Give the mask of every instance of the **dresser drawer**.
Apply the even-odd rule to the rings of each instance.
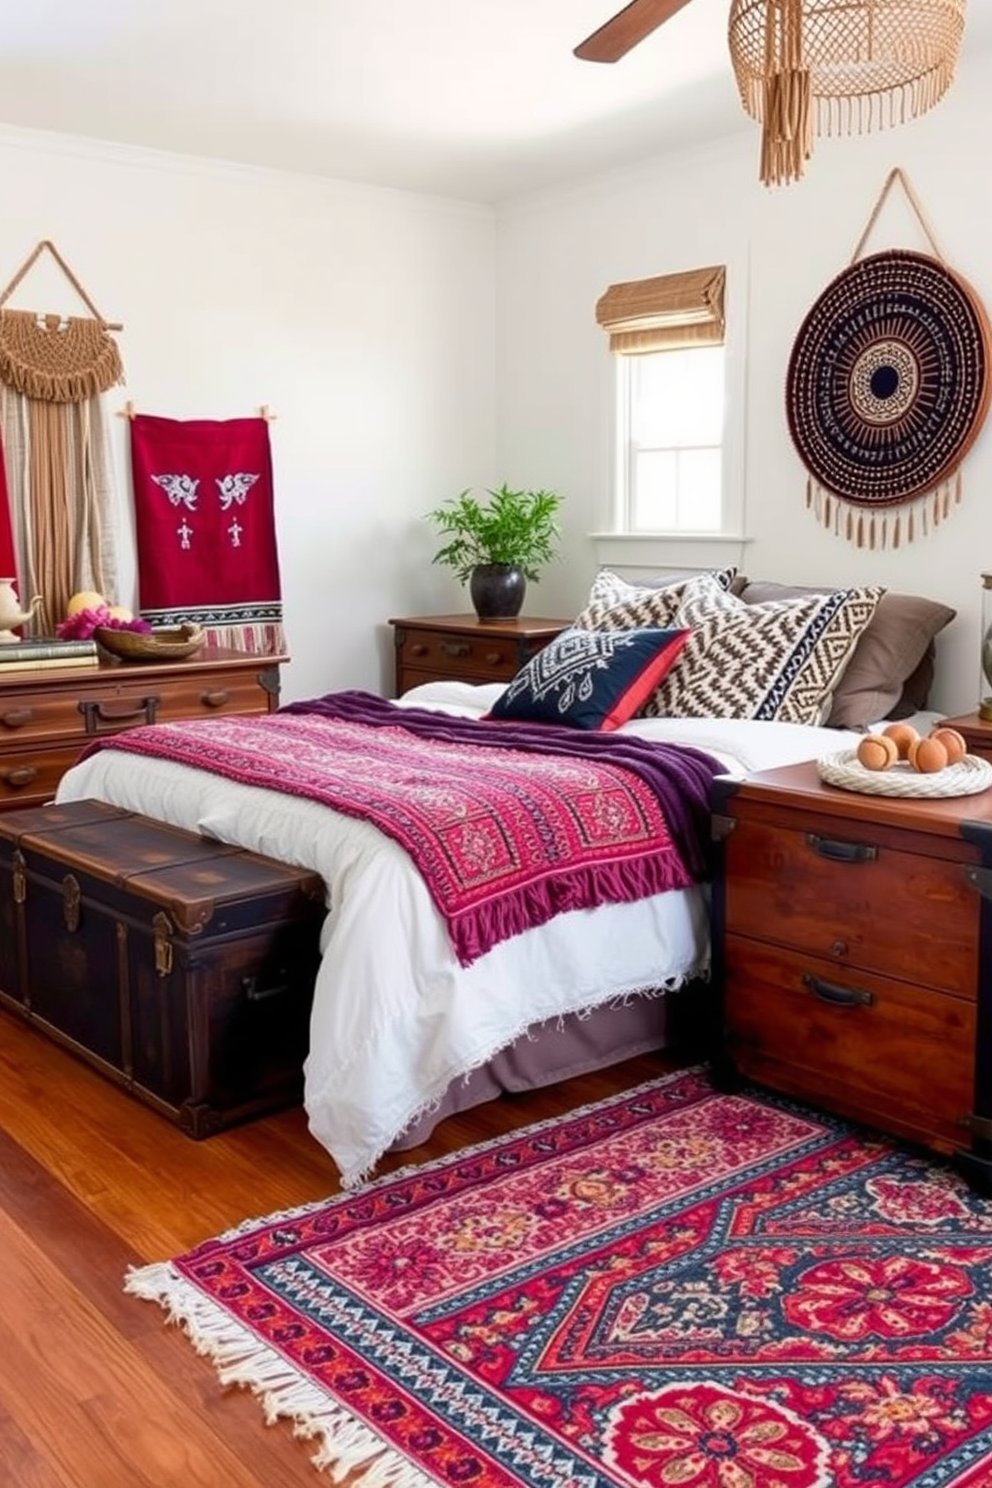
[[[397,663],[406,670],[426,673],[435,678],[441,676],[470,680],[496,681],[511,680],[521,666],[520,645],[512,639],[497,637],[490,638],[432,631],[407,630],[401,634],[397,651]]]
[[[741,1074],[870,1122],[877,1122],[948,1149],[967,1143],[966,1119],[972,1109],[976,1010],[974,1002],[865,972],[853,973],[826,960],[730,935],[725,946],[726,1048]]]
[[[76,761],[86,743],[80,739],[79,744],[56,746],[45,749],[0,751],[0,810],[15,807],[42,805],[52,800],[61,777]]]
[[[738,820],[726,841],[726,931],[789,946],[827,959],[838,977],[848,969],[862,969],[915,983],[924,967],[929,985],[974,1000],[978,977],[978,933],[980,900],[961,862],[875,844],[870,833],[841,821],[826,834],[776,826],[762,821]]]
[[[98,676],[58,690],[21,691],[14,696],[0,697],[0,749],[23,740],[37,741],[78,736],[81,748],[86,740],[140,724],[226,713],[255,713],[266,709],[265,695],[249,672],[184,678],[147,676],[129,682]]]

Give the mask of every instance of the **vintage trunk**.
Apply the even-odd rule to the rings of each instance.
[[[197,1138],[299,1101],[325,904],[323,882],[317,875],[97,802],[77,802],[0,816],[0,1005],[25,1017]]]

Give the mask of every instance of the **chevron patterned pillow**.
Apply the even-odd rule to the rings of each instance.
[[[829,714],[833,692],[886,589],[869,586],[813,595],[806,599],[747,604],[724,590],[711,576],[702,574],[686,583],[674,623],[692,631],[677,663],[641,711],[643,716],[712,717],[771,720],[818,726]]]
[[[651,584],[632,584],[611,571],[603,569],[595,576],[586,605],[573,622],[575,627],[586,630],[623,630],[670,627],[684,595],[686,583],[698,575],[692,574],[674,575]],[[707,574],[724,590],[728,590],[736,574],[736,568],[730,567]]]

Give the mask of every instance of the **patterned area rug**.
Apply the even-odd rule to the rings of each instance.
[[[983,1488],[992,1484],[992,1204],[973,1195],[953,1171],[907,1149],[774,1097],[713,1092],[703,1071],[693,1070],[428,1166],[408,1170],[327,1203],[253,1222],[166,1265],[130,1273],[129,1291],[162,1303],[216,1362],[222,1381],[246,1384],[262,1395],[268,1417],[286,1416],[321,1445],[314,1462],[373,1488],[422,1488],[436,1484],[505,1488]]]

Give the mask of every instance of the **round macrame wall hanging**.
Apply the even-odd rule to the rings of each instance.
[[[809,476],[806,501],[826,527],[862,547],[897,546],[927,532],[948,515],[952,501],[960,499],[959,467],[988,414],[990,395],[989,353],[992,334],[984,307],[973,289],[941,261],[917,252],[896,249],[860,259],[836,277],[810,309],[795,340],[787,372],[786,409],[791,437]]]

